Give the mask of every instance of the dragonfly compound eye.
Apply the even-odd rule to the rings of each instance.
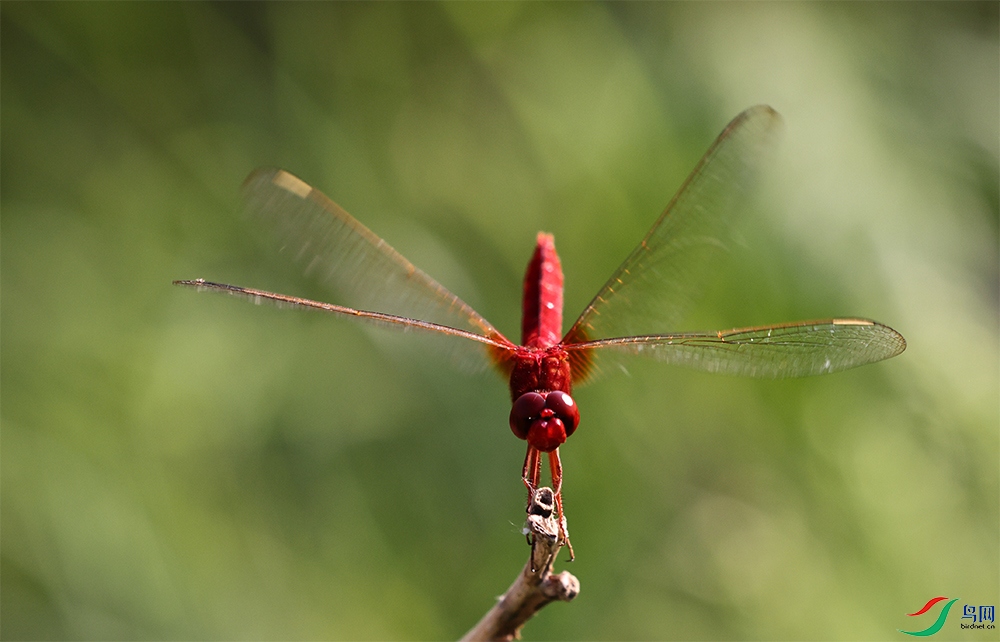
[[[529,392],[520,396],[513,404],[509,419],[511,430],[520,439],[527,439],[532,422],[540,418],[545,405],[545,397],[535,392]]]
[[[545,407],[552,410],[565,426],[565,431],[567,437],[574,432],[579,423],[580,417],[578,408],[571,396],[565,392],[561,391],[555,391],[548,393],[545,399]]]

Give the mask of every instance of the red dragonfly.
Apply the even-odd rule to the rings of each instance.
[[[705,332],[649,333],[675,322],[684,303],[693,298],[703,266],[726,250],[721,238],[754,176],[757,163],[775,142],[782,118],[769,106],[755,106],[740,114],[724,129],[648,233],[594,297],[566,333],[562,334],[563,276],[552,235],[539,233],[524,281],[521,345],[509,340],[466,303],[414,265],[319,191],[284,170],[266,169],[253,172],[242,186],[250,213],[274,229],[285,249],[292,251],[296,259],[358,306],[348,307],[199,279],[174,283],[297,308],[315,309],[388,327],[446,336],[455,349],[471,352],[473,364],[490,364],[509,380],[512,403],[508,424],[516,436],[528,443],[521,477],[531,496],[540,483],[542,453],[547,453],[563,542],[569,545],[561,499],[562,471],[558,449],[579,425],[580,413],[572,397],[572,386],[588,379],[602,363],[637,355],[714,372],[764,378],[793,377],[833,372],[893,357],[905,349],[904,337],[887,326],[862,318],[842,318]]]

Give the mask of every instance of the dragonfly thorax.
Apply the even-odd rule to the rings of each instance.
[[[526,392],[536,392],[545,393],[557,390],[571,394],[571,374],[569,356],[564,350],[557,346],[546,350],[523,350],[516,356],[510,377],[511,399],[516,400]]]

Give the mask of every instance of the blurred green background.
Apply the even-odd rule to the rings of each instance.
[[[322,190],[514,338],[518,335],[520,279],[538,229],[555,233],[567,279],[566,316],[570,322],[645,232],[725,123],[750,104],[769,103],[786,117],[784,142],[761,199],[741,217],[742,246],[724,266],[681,331],[849,315],[881,319],[907,337],[908,351],[892,361],[825,377],[773,382],[725,378],[645,362],[576,391],[584,422],[563,450],[566,504],[583,591],[574,603],[550,605],[523,631],[527,639],[897,639],[917,618],[904,617],[938,594],[977,605],[999,603],[998,388],[998,4],[846,4],[1,3],[2,145],[2,534],[2,638],[7,639],[433,639],[458,637],[478,620],[524,564],[522,444],[509,433],[506,384],[492,375],[465,377],[413,335],[394,336],[321,315],[263,307],[171,287],[171,279],[199,277],[331,300],[239,215],[238,185],[257,166],[283,166]],[[959,629],[957,609],[941,635],[955,639],[996,639]]]

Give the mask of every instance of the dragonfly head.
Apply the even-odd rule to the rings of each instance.
[[[531,446],[543,452],[551,452],[565,442],[567,437],[573,433],[578,425],[580,417],[578,408],[569,393],[558,390],[545,393],[529,392],[522,394],[513,404],[509,420],[512,432],[521,439],[527,440]]]

